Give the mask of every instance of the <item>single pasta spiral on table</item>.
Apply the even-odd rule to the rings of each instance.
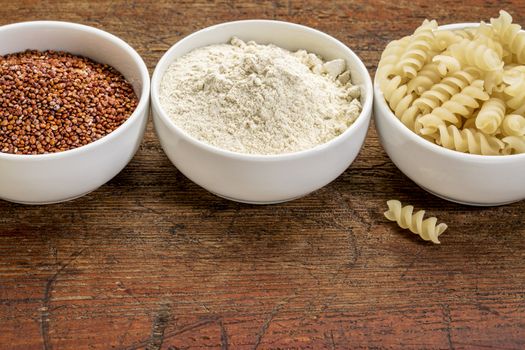
[[[408,229],[412,232],[418,235],[426,241],[430,241],[436,244],[440,243],[438,237],[447,229],[447,225],[443,223],[437,224],[437,217],[431,217],[424,220],[425,211],[421,210],[413,214],[414,207],[410,205],[403,207],[401,203],[397,200],[389,200],[387,203],[389,210],[384,212],[384,216],[391,221],[396,221],[399,226],[404,229]]]
[[[436,132],[438,126],[442,125],[446,125],[446,122],[458,126],[461,124],[461,116],[467,116],[471,114],[473,109],[479,107],[479,101],[484,101],[489,99],[489,95],[484,90],[482,80],[476,80],[464,88],[458,93],[452,96],[450,100],[444,102],[442,106],[433,109],[429,114],[422,116],[416,120],[416,124],[420,124],[421,127],[417,128],[419,133],[425,135],[431,134]]]
[[[491,98],[484,102],[475,120],[475,124],[478,129],[483,132],[487,134],[492,135],[496,133],[502,122],[505,115],[506,107],[504,101],[498,98]]]
[[[455,150],[461,152],[467,152],[472,154],[489,155],[495,155],[502,154],[503,149],[505,146],[504,142],[496,137],[484,134],[474,129],[468,129],[459,130],[456,126],[452,125],[447,127],[444,125],[438,125],[438,136],[436,139],[436,143],[448,149]]]
[[[492,26],[494,31],[504,45],[511,53],[515,55],[518,63],[525,64],[525,33],[521,32],[521,26],[512,22],[512,18],[510,14],[503,10],[499,12],[500,16],[498,18],[490,20]]]

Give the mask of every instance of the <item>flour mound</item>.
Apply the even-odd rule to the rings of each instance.
[[[359,86],[352,85],[349,73],[346,69],[344,60],[338,59],[325,63],[317,56],[302,50],[293,53],[273,45],[260,45],[253,42],[246,43],[234,37],[229,44],[213,45],[197,49],[177,59],[171,64],[163,77],[160,87],[160,103],[174,123],[199,140],[217,147],[236,152],[252,154],[283,154],[308,149],[324,143],[341,134],[353,123],[361,111]]]

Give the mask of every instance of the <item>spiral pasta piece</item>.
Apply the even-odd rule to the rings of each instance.
[[[400,75],[402,77],[406,77],[410,79],[414,78],[418,72],[428,60],[433,51],[434,37],[433,30],[437,28],[437,22],[425,20],[421,26],[417,28],[412,37],[411,41],[406,48],[395,68],[395,73]]]
[[[499,58],[503,60],[503,58],[509,56],[510,52],[506,51],[500,43],[487,36],[483,35],[481,35],[475,38],[474,40],[475,42],[487,47],[491,49],[496,53]]]
[[[404,122],[410,123],[410,121],[414,119],[418,111],[416,107],[410,106],[414,98],[413,94],[407,94],[408,88],[406,84],[402,84],[402,78],[399,76],[395,76],[391,79],[385,80],[381,82],[381,89],[386,100],[396,116]]]
[[[483,71],[487,72],[497,70],[502,70],[504,64],[502,60],[494,50],[474,40],[462,39],[461,41],[450,46],[444,54],[447,54],[456,58],[460,62],[464,64],[473,66]]]
[[[513,55],[505,46],[500,40],[496,34],[492,26],[482,21],[477,29],[477,31],[474,37],[475,40],[494,50],[503,61],[505,65],[512,63],[512,59]]]
[[[380,66],[386,64],[392,63],[397,61],[401,56],[404,52],[411,40],[411,36],[406,36],[400,39],[392,41],[388,43],[381,55]]]
[[[453,73],[460,70],[461,68],[461,64],[457,58],[451,56],[445,55],[437,55],[433,57],[432,61],[436,63],[437,65],[438,72],[443,76],[447,75],[449,73]]]
[[[502,9],[499,13],[499,17],[490,21],[494,30],[500,39],[512,54],[516,56],[518,63],[525,64],[525,33],[521,32],[521,26],[512,22],[512,16]]]
[[[517,66],[512,68],[505,71],[502,79],[507,85],[503,91],[510,97],[506,101],[509,107],[516,110],[522,107],[525,103],[525,73],[523,70],[524,66]]]
[[[475,80],[473,83],[462,89],[462,91],[452,96],[450,100],[444,102],[442,106],[433,109],[431,113],[420,117],[418,121],[422,126],[419,131],[422,134],[431,134],[435,132],[438,126],[447,124],[445,122],[458,126],[462,123],[458,116],[467,116],[471,114],[473,109],[479,107],[479,101],[484,101],[489,99],[489,95],[484,90],[482,80]]]
[[[503,46],[496,37],[496,34],[493,28],[489,25],[487,23],[481,22],[474,36],[473,40],[495,51],[501,59],[511,56],[511,53],[503,47]]]
[[[419,235],[423,240],[430,241],[436,244],[440,244],[438,237],[447,229],[447,225],[443,223],[437,224],[437,217],[431,217],[424,220],[425,210],[419,210],[414,215],[414,207],[410,205],[403,207],[401,203],[397,200],[389,200],[387,203],[389,210],[383,213],[388,220],[397,222],[400,227],[404,229],[408,229],[412,232]]]
[[[474,117],[475,118],[470,118],[465,120],[461,128],[462,129],[474,129],[476,128],[475,123],[476,118]]]
[[[464,69],[466,70],[456,72],[453,74],[444,78],[437,84],[436,84],[426,91],[418,98],[414,101],[413,105],[417,107],[422,113],[429,113],[433,110],[441,105],[474,81],[478,75],[476,70],[471,68]]]
[[[387,79],[394,75],[394,70],[396,65],[405,51],[407,46],[410,42],[411,38],[410,36],[406,36],[401,39],[390,42],[386,47],[381,56],[381,57],[376,74],[381,79]]]
[[[480,37],[480,36],[484,36],[491,39],[496,40],[496,36],[497,36],[491,25],[483,21],[481,21],[478,28],[467,28],[472,31],[473,36],[469,39],[476,39]]]
[[[515,114],[511,114],[506,116],[505,116],[502,122],[502,134],[505,136],[525,136],[525,117]]]
[[[505,116],[506,108],[504,101],[497,98],[491,98],[484,102],[475,120],[475,124],[478,129],[484,133],[492,135],[496,133],[502,122]]]
[[[499,92],[503,91],[505,87],[502,85],[503,79],[503,71],[501,70],[496,70],[494,71],[486,72],[484,76],[484,83],[485,89],[488,93]]]
[[[436,139],[436,143],[448,149],[466,153],[482,155],[495,155],[502,154],[502,151],[505,145],[501,140],[494,136],[486,135],[474,129],[467,129],[459,130],[456,126],[452,125],[447,127],[443,125],[438,125],[438,138]]]
[[[455,34],[461,38],[470,40],[474,39],[474,38],[476,34],[476,30],[473,28],[468,28],[464,29],[458,29],[454,30],[454,34]]]
[[[512,112],[511,114],[525,115],[525,104],[521,106],[517,109],[513,111]]]
[[[512,96],[506,101],[509,107],[513,109],[517,110],[524,106],[525,102],[525,90],[523,91],[519,91],[516,96]],[[504,92],[508,91],[506,88]],[[525,86],[522,87],[525,88]]]
[[[505,144],[505,153],[510,154],[514,154],[525,153],[525,136],[507,136],[502,139],[502,140]]]
[[[506,71],[513,70],[518,72],[525,73],[525,65],[519,64],[510,64],[505,67],[505,69]]]
[[[427,20],[411,35],[389,43],[381,56],[376,75],[376,79],[393,113],[411,130],[426,140],[455,151],[486,155],[505,155],[525,152],[525,33],[520,32],[522,26],[512,23],[512,18],[506,11],[500,11],[499,17],[491,19],[489,23],[481,22],[478,26],[457,30],[437,30],[437,22]]]
[[[434,32],[435,38],[435,48],[440,52],[444,50],[449,46],[460,41],[461,41],[462,37],[461,34],[457,33],[457,31],[445,30],[438,30]]]
[[[408,89],[407,92],[410,93],[414,92],[419,95],[428,90],[437,83],[441,80],[441,75],[438,69],[438,64],[434,63],[428,63],[418,72],[417,76],[410,80],[407,84]]]

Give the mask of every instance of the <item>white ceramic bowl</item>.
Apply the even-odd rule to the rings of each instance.
[[[145,63],[135,50],[122,40],[106,32],[88,26],[63,22],[38,21],[13,24],[0,27],[0,55],[32,49],[45,50],[61,50],[90,58],[98,62],[108,64],[119,70],[131,84],[140,100],[136,109],[126,122],[110,134],[90,144],[63,152],[39,155],[17,155],[0,153],[0,198],[15,202],[30,204],[42,204],[60,202],[76,198],[94,190],[108,181],[122,170],[134,155],[142,139],[147,119],[149,99],[149,75]]]
[[[177,168],[190,179],[204,188],[222,197],[241,202],[264,204],[287,201],[303,196],[324,186],[340,175],[352,162],[358,154],[366,135],[371,114],[373,96],[370,76],[362,61],[346,46],[332,37],[319,31],[303,26],[284,22],[263,20],[249,20],[226,23],[206,28],[188,36],[171,47],[158,63],[152,78],[152,108],[155,128],[165,153]],[[251,155],[232,152],[206,144],[196,139],[174,124],[161,107],[159,100],[159,86],[164,73],[173,60],[197,48],[209,45],[228,42],[233,36],[263,44],[272,43],[289,50],[304,49],[321,55],[326,59],[344,58],[351,70],[353,82],[362,86],[362,97],[363,111],[353,124],[341,135],[326,143],[311,149],[293,153],[278,155]]]
[[[454,202],[471,205],[484,206],[501,205],[525,199],[525,154],[502,156],[488,156],[468,154],[450,150],[425,140],[408,129],[391,111],[386,102],[376,80],[374,86],[375,99],[374,104],[374,111],[376,127],[382,144],[389,157],[402,172],[422,188],[440,197]],[[457,29],[478,26],[474,23],[461,23],[439,27],[443,29]]]

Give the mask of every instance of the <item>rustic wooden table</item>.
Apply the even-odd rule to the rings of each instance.
[[[102,188],[74,202],[47,206],[23,206],[0,201],[0,349],[306,349],[340,349],[361,348],[384,349],[525,349],[525,202],[494,208],[475,208],[452,204],[428,194],[400,173],[383,152],[373,125],[360,156],[340,178],[317,192],[289,203],[269,206],[243,205],[218,198],[189,181],[174,168],[163,153],[150,125],[140,150],[127,168]],[[0,5],[0,23],[44,19],[68,20],[101,28],[122,37],[138,50],[152,71],[160,56],[180,38],[201,28],[225,21],[250,18],[268,18],[296,22],[317,28],[342,40],[359,54],[372,73],[386,42],[411,32],[428,15],[441,23],[478,21],[496,15],[502,5],[524,25],[524,1],[432,1],[259,1],[255,2],[87,1],[3,1]],[[397,198],[428,210],[450,225],[439,246],[428,244],[383,219],[386,199]]]

